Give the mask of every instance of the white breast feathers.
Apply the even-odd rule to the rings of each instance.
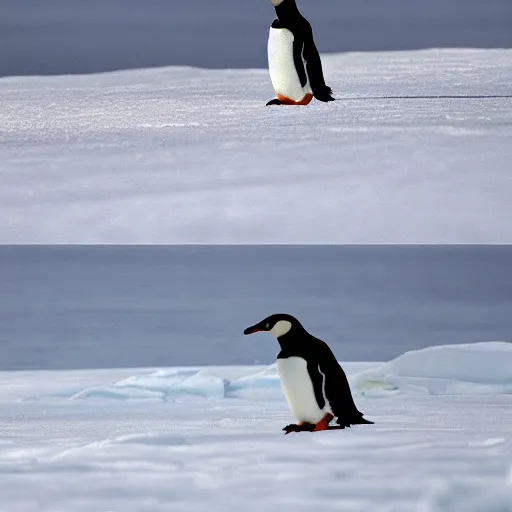
[[[296,69],[293,54],[293,47],[294,37],[291,31],[287,29],[280,29],[270,28],[268,44],[268,57],[270,77],[274,88],[278,96],[282,96],[291,100],[298,102],[302,100],[306,94],[311,93],[311,89],[308,82],[304,88],[301,85],[299,76]]]
[[[312,381],[307,368],[307,361],[300,357],[290,357],[277,360],[277,366],[281,381],[282,388],[291,411],[299,422],[306,422],[316,424],[321,420],[325,413],[331,411],[326,400],[326,407],[320,409],[316,399]]]

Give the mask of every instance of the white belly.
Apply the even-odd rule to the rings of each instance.
[[[299,422],[318,423],[324,415],[324,410],[319,407],[315,397],[313,386],[307,368],[307,363],[302,357],[291,357],[284,359],[277,359],[277,366],[283,391],[292,413],[296,417]]]
[[[293,45],[294,37],[291,31],[287,29],[278,29],[270,28],[268,43],[268,57],[270,77],[276,93],[292,100],[297,101],[302,100],[307,93],[311,93],[311,89],[308,82],[304,88],[301,85],[299,76],[296,70],[293,55]]]

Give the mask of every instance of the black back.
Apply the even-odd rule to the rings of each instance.
[[[358,410],[354,402],[346,375],[333,353],[327,344],[311,335],[297,322],[288,333],[278,338],[281,350],[277,357],[283,359],[290,357],[301,357],[307,361],[308,372],[312,381],[317,402],[320,408],[325,407],[325,398],[327,399],[332,410],[337,419],[337,423],[342,426],[349,426],[353,424],[373,423],[363,418],[362,413]]]

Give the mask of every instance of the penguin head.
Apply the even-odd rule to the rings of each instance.
[[[258,323],[245,329],[244,332],[244,336],[258,332],[270,332],[277,338],[286,334],[294,327],[302,327],[298,320],[289,314],[274,314],[267,317]]]
[[[285,0],[270,0],[273,6],[276,7],[280,5]]]

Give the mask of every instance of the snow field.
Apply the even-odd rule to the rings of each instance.
[[[208,506],[208,510],[310,510],[314,505],[326,510],[448,512],[510,512],[512,508],[512,401],[510,392],[512,359],[512,345],[503,341],[470,345],[449,345],[407,353],[388,363],[345,363],[357,405],[376,424],[337,431],[282,436],[281,428],[293,420],[282,395],[274,367],[222,367],[34,372],[1,372],[0,378],[0,509],[19,511],[193,511]],[[459,383],[454,394],[445,383]],[[483,395],[481,384],[491,385]]]
[[[189,68],[166,68],[77,76],[0,78],[0,243],[512,243],[512,186],[511,167],[512,155],[512,50],[464,50],[460,49],[332,55],[323,56],[326,77],[339,101],[327,105],[317,101],[305,108],[263,107],[274,96],[267,70],[208,70]]]

